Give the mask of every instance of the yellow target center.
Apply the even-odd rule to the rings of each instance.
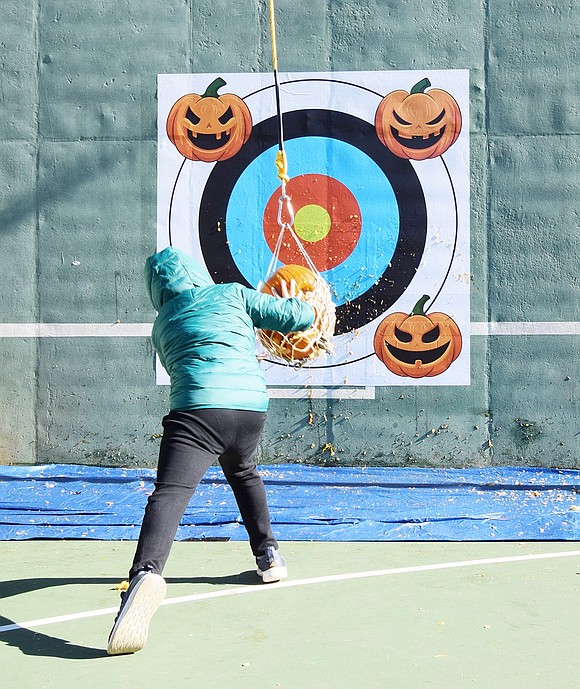
[[[294,228],[298,236],[305,241],[312,242],[316,242],[325,238],[330,231],[332,223],[330,215],[323,207],[313,204],[302,206],[296,213],[294,221]]]

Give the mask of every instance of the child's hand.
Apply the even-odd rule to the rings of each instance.
[[[295,280],[292,278],[289,283],[283,280],[280,283],[280,295],[275,288],[271,288],[272,293],[275,297],[282,298],[291,298],[296,297],[304,299],[304,293],[298,287]]]

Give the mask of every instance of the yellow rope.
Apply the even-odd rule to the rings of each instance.
[[[287,160],[284,148],[282,117],[280,98],[280,93],[278,75],[278,64],[276,40],[276,32],[275,15],[274,0],[269,0],[270,32],[271,38],[272,60],[275,82],[277,107],[279,122],[279,149],[275,163],[277,170],[278,178],[284,183],[289,181]]]
[[[269,0],[270,27],[272,54],[273,69],[277,71],[278,67],[277,58],[276,35],[275,30],[275,21],[274,0]]]

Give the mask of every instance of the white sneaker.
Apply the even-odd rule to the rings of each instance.
[[[256,558],[256,562],[258,566],[257,573],[262,579],[264,583],[271,583],[279,581],[287,577],[288,575],[285,561],[276,548],[271,546],[266,547],[264,555]]]
[[[122,602],[108,639],[107,654],[113,655],[133,653],[142,649],[147,640],[150,621],[165,597],[166,593],[166,582],[160,575],[147,571],[141,571],[131,581],[128,589],[121,594]]]

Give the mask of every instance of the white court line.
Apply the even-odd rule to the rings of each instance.
[[[260,585],[239,587],[167,599],[161,605],[168,605],[179,604],[221,597],[272,591],[282,588],[291,588],[300,586],[383,576],[458,568],[549,559],[580,556],[580,550],[550,553],[534,554],[431,564],[343,574],[323,576],[312,578],[285,581],[270,585]],[[51,624],[111,614],[116,614],[118,607],[107,608],[11,624],[0,627],[0,633],[12,631],[24,628],[45,626]]]

